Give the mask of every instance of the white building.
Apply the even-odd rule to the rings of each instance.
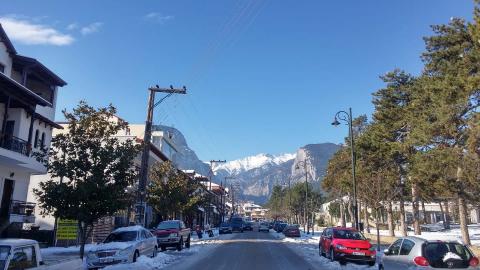
[[[63,80],[36,59],[20,55],[17,52],[0,24],[0,123],[1,127],[0,142],[0,232],[10,229],[20,228],[24,223],[34,223],[34,216],[30,214],[34,211],[35,204],[27,202],[27,197],[30,175],[45,174],[46,168],[32,156],[32,152],[39,151],[42,147],[49,148],[53,128],[61,128],[54,122],[56,101],[58,88],[67,85]]]

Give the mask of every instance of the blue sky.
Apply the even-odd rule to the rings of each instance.
[[[9,24],[7,31],[19,53],[38,58],[69,83],[59,94],[57,120],[61,120],[61,109],[74,107],[81,98],[98,107],[111,103],[118,107],[119,115],[133,123],[143,123],[146,113],[147,87],[156,84],[162,85],[187,86],[189,95],[171,98],[155,110],[155,122],[174,126],[182,131],[201,159],[224,159],[231,160],[258,153],[280,153],[291,152],[308,143],[331,142],[339,143],[347,133],[347,127],[334,127],[330,126],[334,113],[352,106],[355,115],[372,113],[371,93],[382,86],[378,76],[395,68],[401,68],[415,74],[422,68],[419,56],[423,49],[423,36],[431,34],[429,25],[448,22],[451,17],[472,18],[473,0],[405,0],[401,1],[367,0],[296,1],[292,0],[184,1],[69,1],[57,0],[33,1],[2,1],[0,20]]]

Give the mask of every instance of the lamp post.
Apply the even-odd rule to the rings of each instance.
[[[337,126],[341,123],[337,120],[340,120],[347,123],[349,127],[349,132],[351,151],[352,174],[353,190],[354,221],[354,225],[355,229],[359,230],[358,217],[357,195],[356,176],[356,161],[354,147],[353,129],[352,124],[352,110],[353,109],[349,108],[349,112],[344,111],[340,111],[336,113],[332,125]]]
[[[304,226],[304,232],[306,231],[307,233],[308,235],[309,233],[308,214],[308,179],[307,164],[306,160],[302,161],[297,162],[295,169],[300,169],[300,165],[304,167],[305,175],[305,181],[306,189],[305,193],[304,218],[304,222],[306,222],[306,230],[305,229],[305,223]]]

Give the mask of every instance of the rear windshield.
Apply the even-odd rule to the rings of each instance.
[[[361,240],[366,240],[362,233],[356,231],[348,230],[334,230],[334,238],[341,239]]]
[[[469,268],[469,262],[472,256],[468,250],[464,245],[457,243],[448,243],[440,242],[438,243],[427,243],[424,247],[424,254],[425,258],[430,262],[431,267],[438,268]]]
[[[223,223],[222,222],[221,227],[228,227],[229,225],[229,223]]]

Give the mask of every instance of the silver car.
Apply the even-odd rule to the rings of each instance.
[[[379,269],[382,270],[439,269],[479,269],[479,260],[473,254],[469,248],[459,242],[451,241],[433,241],[424,239],[417,237],[406,237],[398,239],[389,248],[384,251],[384,255],[380,258]]]
[[[87,253],[87,265],[89,269],[96,269],[115,264],[136,262],[139,256],[145,256],[156,257],[158,251],[157,238],[142,226],[133,226],[120,228],[114,231],[100,244]]]

